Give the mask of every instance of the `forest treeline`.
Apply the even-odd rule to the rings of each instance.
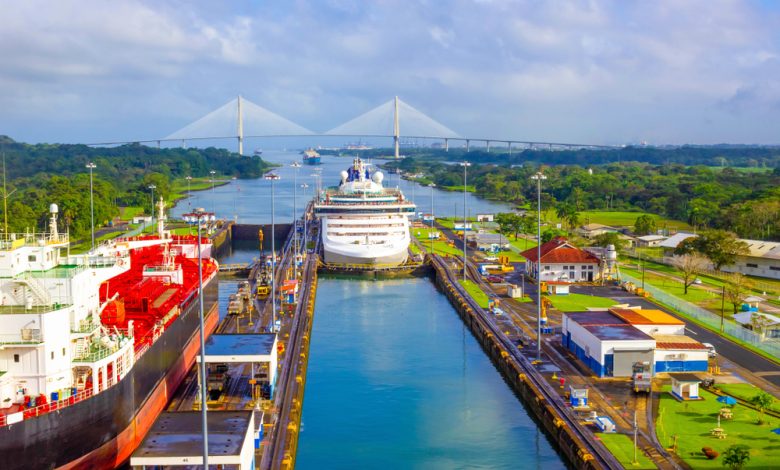
[[[622,162],[587,166],[571,165],[540,166],[548,179],[543,181],[542,201],[543,207],[554,208],[560,213],[589,210],[612,210],[645,211],[673,219],[686,221],[695,227],[724,229],[737,233],[740,237],[780,240],[780,167],[761,171],[745,171],[728,167],[722,169],[705,166],[687,166],[680,164],[664,164],[660,165],[638,162]],[[536,200],[536,183],[530,177],[541,168],[536,165],[475,165],[468,168],[468,184],[475,186],[477,195],[490,199],[510,202],[520,205]],[[463,170],[462,166],[409,157],[397,162],[387,163],[409,173],[419,173],[421,183],[432,182],[439,186],[463,187]]]
[[[173,179],[188,177],[210,177],[210,171],[216,171],[216,177],[258,178],[269,166],[261,158],[241,156],[223,149],[209,148],[205,149],[183,148],[160,149],[134,144],[108,148],[97,148],[84,145],[56,144],[30,144],[18,143],[5,136],[0,136],[0,152],[4,155],[7,174],[7,199],[9,232],[38,231],[45,226],[49,203],[59,204],[61,218],[73,236],[82,237],[90,232],[89,173],[86,164],[92,162],[96,165],[93,176],[94,209],[96,226],[104,225],[119,213],[119,206],[143,206],[147,214],[151,208],[150,185],[155,185],[155,196],[160,195],[166,198],[171,194]]]

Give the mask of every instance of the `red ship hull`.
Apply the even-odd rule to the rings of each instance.
[[[81,458],[57,468],[61,469],[104,469],[115,468],[127,461],[144,438],[156,419],[170,401],[174,393],[195,362],[195,357],[199,350],[200,345],[198,328],[184,349],[179,359],[149,395],[146,402],[137,412],[130,425],[120,432],[115,438]],[[205,324],[206,338],[213,332],[219,323],[218,306],[214,305],[210,311],[206,313]]]

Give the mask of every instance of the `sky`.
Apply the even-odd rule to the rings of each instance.
[[[237,1],[129,0],[0,0],[0,133],[25,142],[99,142],[163,138],[239,95],[317,133],[327,131],[397,96],[460,135],[471,137],[599,144],[780,143],[780,2],[716,0],[580,0],[321,0]]]

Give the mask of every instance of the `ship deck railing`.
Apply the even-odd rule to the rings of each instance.
[[[32,418],[73,405],[79,402],[89,398],[93,395],[93,389],[88,387],[68,397],[65,397],[59,400],[50,402],[33,407],[23,409],[14,413],[6,413],[0,410],[0,427],[20,422],[26,419]],[[105,385],[104,390],[114,383],[109,379]]]

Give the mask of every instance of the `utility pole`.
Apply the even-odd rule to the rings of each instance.
[[[90,179],[90,203],[91,225],[91,247],[93,251],[95,248],[95,239],[94,216],[94,210],[93,187],[93,169],[97,168],[93,162],[89,162],[85,167],[89,169]]]
[[[547,178],[544,174],[540,171],[530,177],[537,181],[537,198],[538,202],[537,221],[537,354],[536,361],[541,361],[541,345],[542,341],[541,332],[541,312],[542,308],[541,285],[541,203],[541,182]]]
[[[722,293],[721,314],[721,321],[720,330],[722,334],[724,331],[724,327],[725,305],[725,283],[722,287]]]
[[[633,421],[633,442],[634,446],[633,451],[633,459],[632,464],[638,464],[637,457],[637,440],[638,436],[637,415],[636,406],[634,410]]]
[[[464,172],[464,185],[463,192],[464,204],[464,208],[463,239],[463,280],[466,281],[467,277],[467,239],[466,235],[467,223],[466,199],[467,177],[467,168],[472,164],[466,161],[465,161],[459,164],[463,166]]]

